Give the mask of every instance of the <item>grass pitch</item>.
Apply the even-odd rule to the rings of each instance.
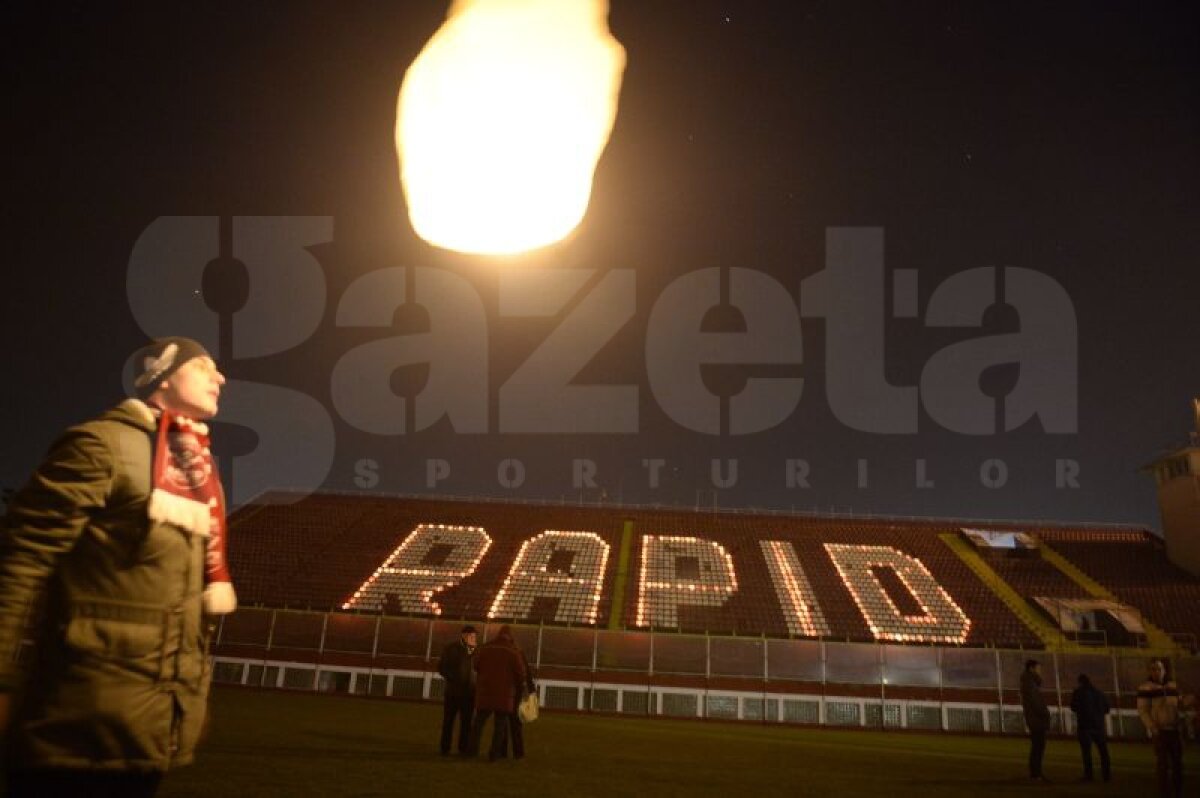
[[[229,796],[428,796],[717,796],[860,796],[878,798],[961,796],[1149,796],[1156,795],[1152,751],[1147,744],[1113,743],[1114,783],[1078,784],[1081,768],[1079,750],[1073,738],[1051,739],[1044,768],[1053,785],[1032,784],[1024,777],[1028,743],[1025,739],[803,728],[780,725],[547,713],[526,728],[527,757],[520,762],[438,756],[441,705],[301,693],[266,692],[226,687],[213,689],[210,730],[195,765],[169,773],[160,795],[166,798]],[[1186,751],[1185,766],[1195,768],[1195,753]]]

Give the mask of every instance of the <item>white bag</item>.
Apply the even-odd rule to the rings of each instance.
[[[538,697],[536,693],[528,693],[520,702],[518,708],[518,716],[523,723],[529,723],[538,719],[539,709]]]

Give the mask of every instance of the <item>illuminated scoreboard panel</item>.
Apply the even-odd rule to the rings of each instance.
[[[874,639],[901,642],[965,643],[972,621],[918,558],[887,545],[828,543],[799,557],[793,541],[758,540],[756,546],[739,546],[736,560],[721,542],[699,536],[646,534],[640,538],[640,556],[635,566],[636,594],[629,596],[633,624],[640,628],[679,629],[681,608],[738,615],[739,568],[754,576],[740,602],[777,619],[768,623],[801,638],[838,635],[821,603],[840,599],[819,595],[806,569],[818,555],[826,572],[832,566]],[[479,568],[494,547],[485,527],[420,523],[342,605],[344,609],[380,610],[394,607],[407,614],[441,616],[440,594],[464,584],[485,595],[488,619],[544,620],[571,625],[596,625],[608,620],[599,616],[606,597],[610,599],[615,579],[608,571],[612,547],[599,533],[583,530],[545,530],[523,541],[513,556],[514,540],[500,550],[506,562],[491,560],[486,568]],[[909,594],[899,607],[879,577],[880,568],[894,573],[893,589]],[[545,613],[546,606],[554,606],[552,619]]]

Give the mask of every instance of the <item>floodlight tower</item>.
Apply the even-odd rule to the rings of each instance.
[[[1194,575],[1200,576],[1200,397],[1193,400],[1194,427],[1186,444],[1165,452],[1141,470],[1152,472],[1157,486],[1157,495],[1168,556],[1172,562]]]

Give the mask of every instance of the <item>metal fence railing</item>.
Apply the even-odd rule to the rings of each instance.
[[[1064,731],[1070,724],[1069,700],[1079,674],[1087,674],[1115,708],[1113,733],[1139,735],[1142,731],[1131,708],[1138,685],[1146,679],[1147,653],[1114,648],[1078,653],[704,635],[511,624],[515,637],[533,667],[556,675],[545,682],[550,706],[564,702],[569,709],[858,725],[1021,731],[1019,680],[1027,658],[1042,662],[1043,687]],[[218,680],[300,689],[425,698],[439,697],[440,680],[432,675],[441,648],[458,637],[463,621],[425,618],[244,608],[223,619],[217,631]],[[1168,657],[1172,674],[1185,693],[1200,686],[1200,657]],[[499,624],[478,622],[482,639],[487,639]]]

